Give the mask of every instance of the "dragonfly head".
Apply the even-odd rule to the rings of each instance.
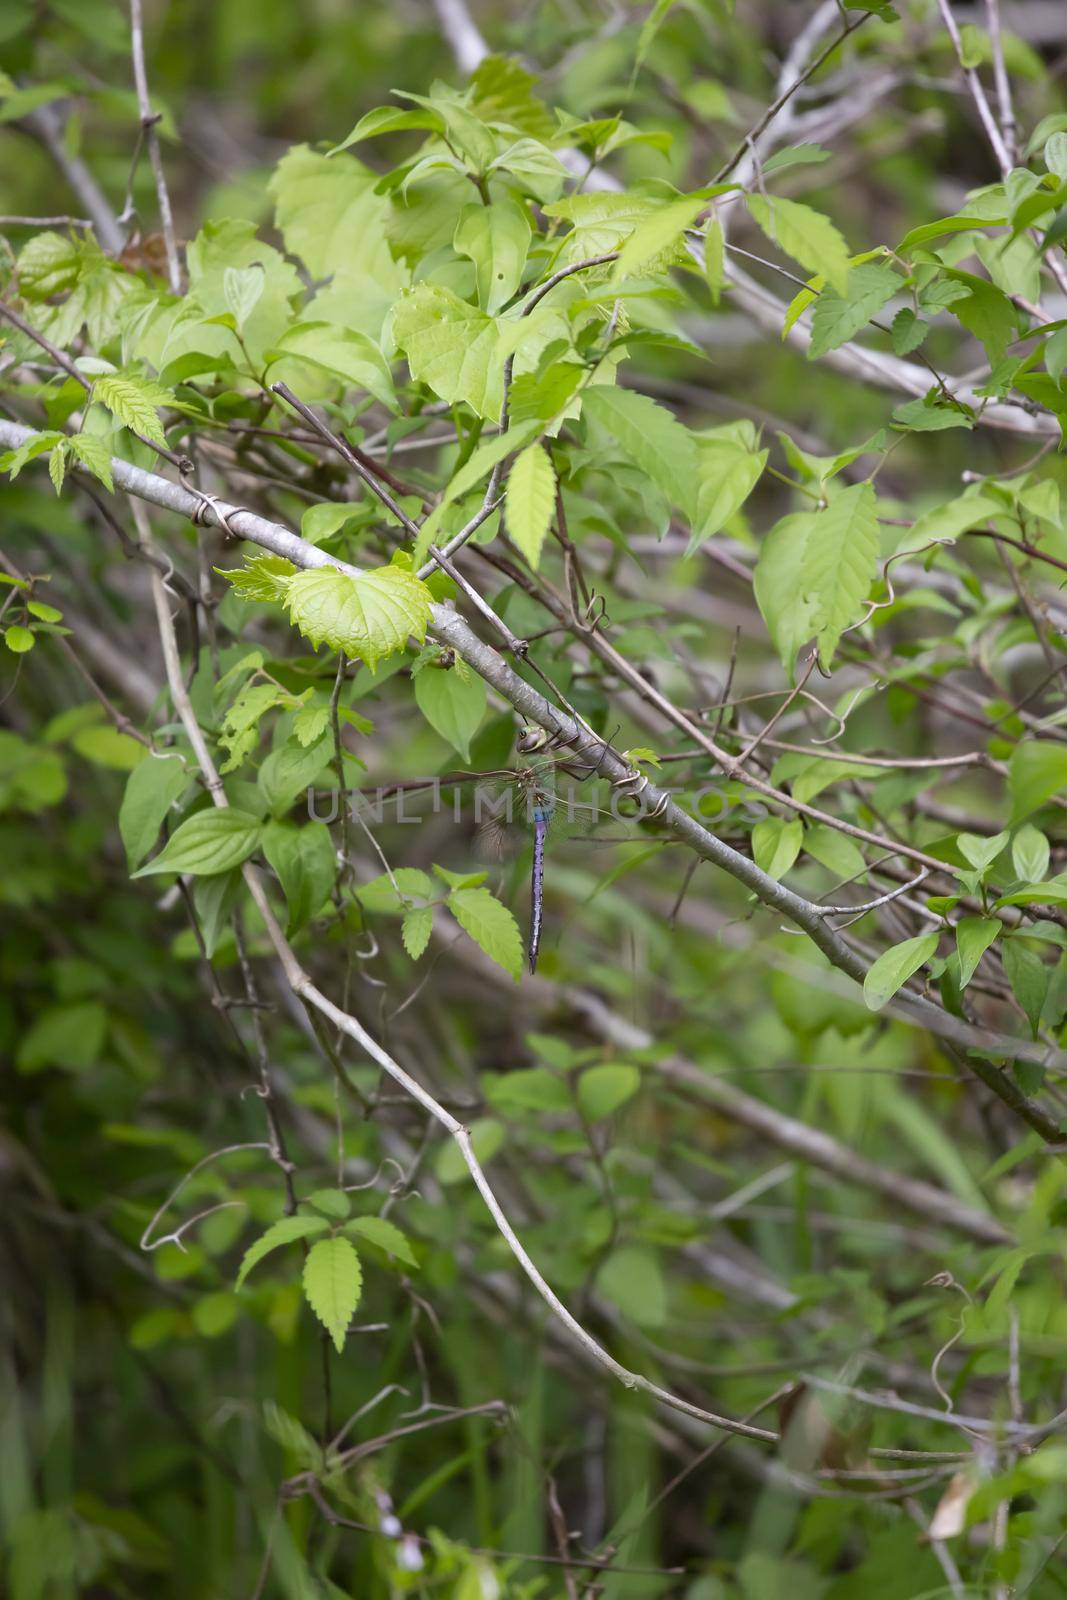
[[[529,754],[544,748],[549,741],[549,734],[537,724],[526,722],[521,724],[516,739],[516,751],[521,754]]]

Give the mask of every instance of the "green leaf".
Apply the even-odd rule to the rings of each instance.
[[[433,920],[432,908],[428,906],[413,908],[404,913],[401,929],[401,936],[404,947],[410,957],[414,960],[418,960],[426,949],[432,932]]]
[[[67,440],[69,451],[79,463],[102,483],[109,492],[113,492],[112,458],[107,441],[98,435],[83,431]]]
[[[313,277],[319,279],[342,272],[362,272],[392,294],[400,289],[406,277],[393,260],[386,233],[391,208],[388,196],[377,192],[378,174],[355,159],[333,160],[301,144],[286,151],[270,179],[269,190],[275,201],[277,224],[289,252],[302,260]]]
[[[797,648],[812,634],[817,635],[820,663],[828,668],[843,630],[858,619],[877,571],[879,543],[875,493],[869,482],[850,486],[838,493],[824,512],[792,514],[779,523],[763,543],[755,576],[755,596],[786,668],[791,672]]]
[[[1014,994],[1030,1024],[1032,1035],[1036,1039],[1052,971],[1020,938],[1008,938],[1002,943],[1001,952],[1005,970]]]
[[[145,761],[147,754],[145,746],[130,736],[113,727],[96,725],[79,729],[71,738],[71,746],[84,758],[96,765],[122,772],[130,772]]]
[[[454,889],[448,897],[448,905],[459,924],[490,958],[518,981],[522,973],[524,961],[523,942],[513,914],[484,887]]]
[[[287,822],[271,821],[264,830],[262,840],[263,853],[278,878],[286,898],[288,910],[287,936],[292,937],[320,911],[336,881],[337,859],[329,830],[324,823],[309,822],[299,827]]]
[[[812,317],[812,338],[808,354],[813,358],[818,358],[853,338],[903,286],[903,281],[893,269],[883,264],[870,263],[853,267],[848,276],[847,293],[843,295],[829,286],[819,297]]]
[[[385,914],[402,912],[406,909],[399,896],[418,900],[428,899],[433,892],[433,883],[428,874],[418,868],[398,867],[389,874],[383,874],[367,883],[359,886],[356,892],[358,900],[368,911]]]
[[[810,272],[820,272],[841,296],[848,293],[849,253],[845,240],[831,221],[820,213],[796,201],[751,194],[746,201],[750,214],[767,237]]]
[[[929,331],[929,324],[918,317],[911,307],[902,307],[894,316],[891,326],[891,340],[894,354],[903,357],[915,350],[923,343]]]
[[[229,267],[224,269],[223,282],[225,300],[240,331],[263,295],[266,281],[265,269],[260,265],[254,264],[243,268]]]
[[[414,679],[414,692],[417,706],[432,728],[454,748],[466,763],[470,758],[470,742],[482,722],[487,704],[487,692],[484,680],[459,660],[449,669],[431,663],[418,672]]]
[[[1067,745],[1052,741],[1027,739],[1016,746],[1011,758],[1009,774],[1009,788],[1012,799],[1011,826],[1017,824],[1067,786]]]
[[[1018,829],[1012,840],[1012,861],[1019,878],[1030,884],[1040,884],[1047,874],[1050,860],[1050,843],[1041,831],[1028,822]]]
[[[191,781],[184,761],[177,756],[151,756],[134,767],[127,780],[119,812],[118,823],[129,869],[133,871],[148,853],[154,843],[164,818]]]
[[[356,579],[329,567],[300,571],[288,583],[285,602],[293,624],[317,647],[325,642],[333,649],[363,660],[371,669],[385,656],[404,649],[410,635],[423,642],[432,608],[432,596],[426,585],[403,566],[395,565],[368,570]]]
[[[742,422],[706,432],[697,438],[698,464],[698,485],[692,531],[686,553],[689,557],[709,538],[726,526],[751,494],[763,472],[770,452],[757,449],[755,431],[750,423]]]
[[[965,860],[980,873],[984,873],[993,863],[1001,853],[1008,840],[1008,832],[1002,832],[990,837],[966,833],[960,833],[957,837],[957,845]]]
[[[263,1400],[263,1418],[265,1431],[282,1449],[293,1456],[302,1469],[316,1471],[322,1469],[323,1449],[298,1420],[272,1400]]]
[[[424,383],[448,403],[465,402],[481,417],[497,422],[500,415],[503,395],[503,365],[509,351],[502,342],[498,320],[469,305],[445,287],[423,284],[399,299],[392,314],[392,334],[400,350],[405,354],[413,380]]]
[[[351,1207],[349,1197],[343,1190],[335,1188],[316,1190],[307,1197],[306,1203],[325,1216],[337,1220],[349,1218]]]
[[[636,275],[649,264],[676,245],[708,203],[704,196],[685,196],[658,208],[638,223],[623,246],[613,269],[613,277],[616,282]]]
[[[339,1236],[320,1240],[312,1246],[304,1265],[303,1282],[305,1296],[311,1309],[327,1329],[339,1354],[343,1349],[347,1329],[359,1302],[362,1285],[362,1273],[359,1258],[351,1243],[345,1238]]]
[[[799,855],[804,839],[804,825],[798,817],[787,821],[778,817],[770,817],[762,820],[756,824],[752,832],[752,844],[753,856],[758,866],[771,877],[778,881],[790,870]]]
[[[623,1063],[607,1063],[593,1066],[582,1072],[578,1080],[577,1097],[580,1110],[589,1121],[596,1121],[611,1115],[618,1110],[638,1092],[642,1080],[638,1067]]]
[[[502,199],[487,207],[477,203],[471,204],[460,214],[453,241],[454,250],[474,263],[479,305],[492,316],[514,296],[521,282],[531,237],[530,223],[525,209],[513,200]]]
[[[386,1219],[375,1216],[362,1216],[351,1219],[343,1231],[349,1236],[364,1239],[411,1268],[417,1269],[418,1262],[407,1239],[401,1229]]]
[[[705,271],[713,305],[718,308],[726,281],[725,264],[725,245],[723,227],[717,216],[713,216],[708,224],[705,236],[705,248],[704,253]]]
[[[93,1001],[78,1004],[49,1006],[40,1012],[27,1032],[20,1039],[15,1057],[16,1070],[24,1074],[34,1073],[50,1065],[78,1072],[94,1065],[101,1053],[107,1031],[108,1015],[105,1006]]]
[[[895,408],[891,417],[896,427],[915,432],[932,432],[962,427],[967,429],[974,427],[974,418],[964,410],[955,406],[937,404],[935,400],[925,398],[909,401]]]
[[[960,987],[966,988],[983,954],[994,942],[1002,931],[1002,925],[998,919],[979,916],[969,916],[960,920],[956,927],[956,938],[960,964]]]
[[[479,1118],[469,1125],[472,1149],[476,1158],[482,1166],[487,1165],[504,1144],[507,1131],[498,1120],[490,1118]],[[434,1164],[434,1170],[439,1182],[447,1186],[470,1180],[470,1173],[460,1149],[454,1141],[450,1140],[439,1151]]]
[[[346,387],[364,391],[390,411],[397,409],[390,370],[376,344],[364,333],[325,322],[309,321],[300,323],[285,331],[269,353],[270,364],[287,357],[311,363],[342,380]]]
[[[241,883],[240,868],[231,868],[228,872],[208,877],[195,878],[192,891],[193,907],[207,959],[212,959],[230,925]]]
[[[281,556],[267,554],[249,558],[243,567],[231,569],[216,569],[232,586],[235,592],[243,598],[262,603],[284,603],[288,592],[290,578],[299,570],[293,564]]]
[[[669,501],[689,513],[696,503],[699,462],[696,443],[687,429],[666,409],[644,395],[632,390],[603,385],[592,385],[582,392],[582,415],[604,429],[623,451],[660,489]]]
[[[940,936],[933,932],[912,938],[892,947],[876,960],[866,975],[863,986],[865,1002],[871,1011],[881,1010],[909,978],[934,955]]]
[[[510,470],[506,491],[505,512],[508,532],[533,569],[537,570],[544,541],[550,527],[555,508],[556,478],[551,459],[541,443],[533,443],[517,456]]]
[[[245,861],[258,847],[264,830],[258,818],[235,807],[219,808],[213,807],[196,813],[181,824],[157,856],[131,875],[135,878],[161,873],[171,873],[207,876],[225,872]]]
[[[995,903],[997,908],[1009,905],[1030,905],[1039,904],[1057,905],[1067,903],[1067,879],[1061,877],[1044,882],[1029,884],[1000,896]]]
[[[615,1304],[624,1315],[639,1326],[654,1329],[664,1326],[667,1314],[667,1293],[658,1257],[644,1245],[626,1245],[613,1251],[604,1263],[597,1276],[597,1287],[604,1296]]]
[[[4,637],[7,648],[14,654],[24,654],[33,649],[36,641],[34,635],[31,630],[20,624],[13,624],[6,627]]]
[[[282,1217],[270,1227],[248,1248],[242,1259],[235,1285],[239,1290],[252,1269],[268,1254],[281,1246],[299,1239],[311,1237],[323,1233],[329,1225],[325,1218],[318,1216],[296,1216]]]
[[[512,1116],[523,1111],[552,1112],[568,1112],[573,1110],[573,1100],[568,1084],[560,1075],[546,1067],[535,1067],[527,1069],[518,1069],[496,1074],[482,1074],[482,1088],[487,1102],[495,1109]]]
[[[134,372],[126,371],[100,376],[93,385],[92,398],[106,407],[115,417],[118,422],[150,441],[161,445],[165,445],[165,435],[156,407],[175,401],[173,394],[155,382],[147,379]]]

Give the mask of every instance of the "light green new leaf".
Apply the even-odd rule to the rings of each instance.
[[[726,280],[725,269],[725,245],[723,227],[717,216],[713,216],[709,222],[705,237],[705,249],[704,254],[705,270],[713,305],[718,307]]]
[[[505,515],[509,534],[533,568],[537,570],[544,541],[550,527],[555,506],[556,478],[551,459],[541,443],[533,443],[516,457],[509,474],[505,502]]]
[[[231,569],[214,569],[228,581],[242,598],[263,603],[284,603],[289,587],[289,581],[299,570],[283,556],[265,554],[250,558],[243,567]]]
[[[307,1202],[323,1215],[334,1220],[342,1220],[350,1217],[351,1205],[348,1195],[343,1190],[335,1188],[327,1188],[315,1191],[307,1197]]]
[[[675,245],[707,204],[707,199],[697,196],[685,196],[658,208],[638,223],[623,246],[613,270],[613,278],[617,281],[636,275],[641,269]]]
[[[265,269],[257,263],[246,267],[229,267],[224,269],[223,278],[224,293],[227,305],[234,318],[237,328],[241,330],[262,296],[266,281]]]
[[[522,974],[524,956],[522,940],[517,923],[511,912],[484,887],[453,889],[448,898],[448,905],[459,924],[490,958],[518,981]]]
[[[829,219],[806,205],[788,199],[752,194],[747,197],[748,211],[766,236],[810,272],[822,274],[839,294],[847,295],[849,275],[849,252],[844,238]]]
[[[330,1334],[338,1354],[342,1352],[348,1326],[359,1302],[362,1285],[362,1272],[358,1255],[349,1241],[341,1236],[320,1240],[312,1247],[304,1264],[303,1287],[308,1304]]]
[[[285,602],[293,624],[317,647],[323,643],[365,662],[372,669],[380,659],[405,648],[409,636],[423,642],[434,601],[427,585],[401,565],[370,569],[356,578],[327,567],[298,572],[288,583]]]
[[[982,956],[998,937],[1004,927],[998,919],[979,916],[970,916],[961,919],[956,926],[956,937],[960,966],[960,986],[966,988]]]
[[[820,664],[828,669],[843,630],[857,619],[877,571],[879,542],[875,492],[869,482],[850,486],[835,497],[826,510],[814,516],[809,527],[804,557],[803,576],[804,591],[812,607],[812,624],[817,635]]]
[[[405,354],[413,380],[426,383],[440,398],[452,403],[465,402],[481,417],[496,422],[500,415],[503,391],[503,365],[509,351],[503,347],[497,320],[471,306],[444,287],[422,284],[398,300],[392,315],[392,334],[399,349]]]
[[[633,390],[594,384],[583,391],[582,415],[605,430],[625,453],[661,490],[670,502],[690,515],[696,504],[699,475],[699,460],[696,443],[687,429],[666,409],[648,397]]]
[[[180,824],[159,855],[132,874],[134,878],[161,873],[171,873],[207,876],[225,872],[245,861],[259,845],[264,829],[256,816],[233,807],[201,810]]]
[[[4,633],[4,641],[8,650],[17,655],[26,654],[35,647],[35,638],[31,630],[20,624],[13,624],[6,627]]]
[[[1050,843],[1042,832],[1031,824],[1026,824],[1016,832],[1012,842],[1012,859],[1014,868],[1020,878],[1029,884],[1040,884],[1047,874],[1050,860]]]
[[[156,407],[173,401],[173,394],[158,384],[135,373],[117,372],[99,377],[94,384],[92,398],[107,408],[119,423],[155,443],[165,445],[165,435]]]
[[[306,361],[343,380],[346,385],[370,394],[389,410],[395,411],[397,407],[389,368],[377,347],[367,335],[326,322],[303,322],[287,330],[268,354],[271,364],[287,356]]]
[[[863,987],[865,1003],[871,1011],[881,1010],[903,985],[936,951],[939,935],[933,932],[911,938],[892,947],[876,960],[866,975]]]
[[[420,670],[414,678],[414,695],[419,709],[434,730],[453,747],[466,763],[470,758],[470,742],[483,719],[487,702],[487,693],[484,680],[464,665],[458,663],[449,669],[431,663]]]
[[[401,937],[405,950],[413,960],[418,960],[426,949],[432,932],[433,920],[432,908],[428,906],[410,908],[404,915],[401,928]]]
[[[135,869],[151,849],[165,816],[189,783],[190,776],[186,763],[175,755],[153,757],[140,762],[132,771],[127,781],[118,817],[119,828],[130,871]]]
[[[768,459],[768,451],[756,449],[755,431],[747,424],[732,425],[697,439],[699,479],[693,527],[686,553],[688,557],[709,538],[722,529],[743,505],[759,480]]]
[[[604,1263],[597,1276],[597,1286],[600,1292],[639,1327],[662,1328],[667,1316],[667,1293],[659,1260],[654,1252],[642,1245],[626,1245],[613,1251]]]
[[[302,144],[286,152],[270,179],[269,190],[275,201],[277,225],[291,254],[301,259],[316,280],[343,272],[363,272],[389,292],[397,292],[407,279],[404,270],[393,260],[387,237],[390,197],[376,192],[379,176],[353,157],[334,161]]]
[[[352,1219],[346,1226],[344,1232],[353,1237],[365,1239],[409,1267],[417,1269],[418,1263],[405,1236],[400,1228],[386,1219],[376,1216],[363,1216]]]
[[[302,1238],[312,1237],[325,1231],[329,1225],[324,1217],[318,1216],[297,1215],[281,1218],[256,1239],[243,1256],[235,1285],[239,1289],[252,1269],[268,1254],[281,1246]]]
[[[67,446],[74,457],[84,468],[101,481],[109,492],[113,492],[112,458],[107,442],[97,434],[83,432],[67,440]]]
[[[479,484],[500,462],[542,431],[542,426],[537,420],[527,419],[479,445],[450,481],[437,505],[422,524],[413,552],[413,563],[417,566],[421,564],[444,524],[446,511],[453,503]]]
[[[752,851],[757,865],[769,876],[778,881],[787,873],[796,861],[804,841],[804,825],[798,817],[787,821],[777,816],[761,820],[755,826],[752,833]]]
[[[903,281],[893,269],[883,264],[870,263],[853,267],[848,275],[847,293],[843,295],[830,286],[822,292],[815,307],[812,322],[812,337],[808,355],[817,359],[853,338],[867,323],[903,287]]]
[[[816,513],[792,513],[780,520],[763,540],[754,575],[754,591],[758,606],[783,665],[792,680],[797,651],[814,633],[814,605],[804,587],[805,557],[808,538]]]
[[[1016,746],[1010,762],[1009,787],[1013,802],[1011,821],[1012,825],[1022,820],[1067,786],[1067,746],[1058,742],[1028,739]]]
[[[475,203],[465,208],[458,221],[453,241],[454,250],[474,262],[479,305],[492,315],[510,300],[520,286],[531,237],[531,226],[525,209],[515,201],[504,199],[488,207]]]
[[[578,1105],[583,1115],[590,1121],[597,1121],[618,1111],[640,1088],[641,1076],[638,1067],[625,1063],[606,1063],[592,1066],[580,1074],[577,1089]]]

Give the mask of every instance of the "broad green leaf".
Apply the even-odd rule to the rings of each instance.
[[[238,329],[242,329],[263,294],[266,281],[265,269],[260,265],[256,264],[242,268],[225,268],[223,277],[224,295]]]
[[[405,899],[418,900],[428,899],[433,893],[433,883],[428,874],[418,868],[397,867],[389,874],[383,874],[367,883],[359,886],[356,892],[361,904],[369,911],[379,913],[402,913],[405,909]]]
[[[758,866],[772,878],[779,880],[790,870],[799,855],[804,839],[804,825],[798,817],[787,821],[778,817],[769,817],[762,820],[756,824],[752,832],[752,844],[753,856]]]
[[[158,384],[134,372],[117,372],[99,377],[93,385],[92,398],[107,408],[119,423],[153,442],[161,445],[165,444],[165,435],[157,410],[158,406],[174,402],[173,393]]]
[[[289,329],[283,334],[269,354],[271,362],[287,356],[308,362],[343,380],[346,386],[365,391],[376,399],[388,410],[397,410],[390,371],[378,348],[366,334],[324,322],[303,322]]]
[[[518,981],[522,974],[524,956],[522,939],[514,916],[486,887],[454,889],[448,896],[448,905],[459,924],[490,958]]]
[[[376,1216],[359,1216],[348,1222],[344,1230],[347,1235],[366,1240],[407,1266],[417,1269],[418,1262],[406,1237],[399,1227],[386,1219]]]
[[[746,202],[751,215],[763,232],[787,254],[811,272],[819,272],[841,296],[848,293],[849,253],[845,240],[830,219],[806,205],[779,197],[749,194]]]
[[[624,1245],[611,1253],[597,1274],[597,1289],[637,1326],[655,1329],[663,1327],[667,1316],[667,1293],[658,1257],[647,1247],[639,1245]]]
[[[893,424],[899,428],[915,432],[929,432],[960,428],[974,428],[974,418],[966,410],[957,406],[937,403],[936,398],[927,397],[910,401],[896,407],[892,415]]]
[[[557,1073],[543,1066],[492,1074],[483,1074],[482,1089],[488,1103],[495,1109],[510,1115],[525,1111],[566,1112],[573,1110],[572,1095],[567,1082]]]
[[[911,307],[905,306],[895,313],[891,326],[891,341],[894,354],[903,357],[917,349],[924,341],[930,330],[929,324],[919,317]]]
[[[812,608],[812,622],[818,638],[820,664],[828,669],[843,630],[857,619],[877,571],[879,541],[875,493],[869,482],[848,487],[835,497],[826,510],[812,517],[805,549],[803,577],[805,592]]]
[[[424,952],[429,942],[433,925],[433,912],[430,906],[412,908],[404,914],[401,927],[401,937],[405,950],[413,960],[418,960]]]
[[[905,940],[889,949],[872,964],[863,983],[864,1000],[871,1011],[881,1010],[909,978],[931,958],[937,949],[939,935],[935,932]]]
[[[430,725],[467,763],[470,759],[470,742],[481,723],[486,710],[487,692],[484,680],[458,659],[451,668],[440,667],[431,661],[414,676],[414,696],[419,709]]]
[[[192,874],[206,876],[225,872],[245,861],[259,846],[263,830],[259,818],[235,807],[213,808],[200,811],[181,823],[159,854],[132,874],[134,878],[160,873]]]
[[[1014,994],[1030,1024],[1032,1036],[1036,1039],[1052,970],[1018,937],[1005,939],[1000,947],[1006,973]]]
[[[311,788],[331,764],[333,759],[332,737],[327,731],[307,746],[295,736],[271,752],[264,760],[259,770],[257,784],[272,815],[282,817],[300,796]]]
[[[378,175],[353,157],[334,161],[302,144],[287,150],[270,179],[269,190],[275,201],[276,221],[288,251],[302,260],[314,278],[320,279],[342,271],[362,271],[391,292],[398,291],[406,277],[391,256],[385,231],[391,208],[388,196],[377,192]]]
[[[640,1087],[641,1077],[639,1068],[625,1063],[604,1063],[587,1068],[578,1078],[577,1093],[578,1105],[583,1115],[590,1121],[596,1121],[611,1115],[618,1110],[637,1093]]]
[[[129,868],[132,872],[145,857],[155,841],[164,818],[191,781],[186,762],[176,756],[154,755],[133,768],[127,781],[119,813],[118,822]]]
[[[471,306],[444,287],[422,284],[398,300],[392,315],[392,335],[407,361],[413,380],[424,383],[448,403],[465,402],[481,417],[497,422],[500,415],[503,395],[503,367],[507,354],[496,319]]]
[[[693,526],[686,554],[691,555],[709,538],[726,526],[754,489],[765,467],[769,451],[757,449],[755,431],[748,422],[725,427],[699,436],[696,441],[698,454],[698,485]]]
[[[808,355],[818,358],[853,338],[903,286],[903,281],[893,269],[883,264],[870,263],[851,268],[848,278],[847,292],[843,295],[830,286],[819,296],[812,318],[812,337]]]
[[[322,822],[308,822],[299,827],[287,822],[272,821],[264,828],[262,840],[263,853],[278,878],[286,898],[288,910],[287,936],[291,937],[309,922],[321,909],[332,889],[337,876],[337,857],[329,830]]]
[[[342,1189],[331,1188],[314,1191],[308,1198],[306,1203],[314,1207],[316,1211],[327,1217],[337,1220],[347,1219],[350,1215],[351,1205],[348,1195]]]
[[[1012,841],[1012,861],[1019,878],[1030,884],[1040,883],[1047,875],[1050,859],[1050,843],[1041,831],[1028,822],[1016,831]]]
[[[366,571],[356,579],[329,567],[300,571],[288,583],[285,602],[293,623],[316,647],[324,643],[352,658],[358,657],[372,668],[385,656],[405,648],[409,636],[423,642],[433,603],[432,596],[425,584],[404,567],[396,564]]]
[[[489,314],[494,314],[514,296],[521,282],[531,237],[531,227],[525,209],[515,201],[500,200],[488,207],[475,203],[465,208],[457,223],[453,244],[457,253],[467,257],[474,263],[479,305]]]
[[[913,548],[918,549],[932,541],[951,542],[969,529],[987,521],[993,515],[1002,514],[1003,508],[990,497],[979,494],[966,494],[921,514],[902,542],[901,549]]]
[[[358,1255],[348,1239],[339,1236],[317,1241],[310,1249],[303,1270],[303,1284],[305,1296],[311,1309],[327,1329],[339,1354],[343,1349],[347,1329],[359,1302],[362,1285],[362,1273]]]
[[[22,1035],[15,1053],[15,1066],[20,1073],[30,1074],[51,1066],[77,1071],[92,1067],[100,1055],[107,1031],[108,1015],[105,1007],[94,1000],[76,1004],[47,1006],[39,1012],[28,1031]]]
[[[616,282],[635,275],[675,246],[708,203],[705,197],[697,196],[684,196],[658,208],[638,223],[622,247],[613,269],[613,277]]]
[[[763,539],[754,575],[754,592],[759,608],[784,668],[792,680],[797,652],[816,630],[814,601],[807,595],[804,582],[807,543],[815,513],[792,513],[780,520]]]
[[[146,759],[148,753],[144,745],[132,737],[109,725],[94,725],[78,729],[71,738],[71,746],[80,755],[95,765],[123,772],[131,772]]]
[[[248,1248],[242,1259],[235,1285],[239,1289],[252,1269],[268,1254],[281,1246],[299,1239],[311,1237],[325,1232],[329,1225],[325,1218],[320,1216],[296,1215],[281,1218],[270,1227]]]
[[[993,863],[1001,853],[1008,840],[1008,832],[1002,832],[990,837],[966,833],[960,833],[957,837],[957,845],[965,860],[980,873],[984,873]]]
[[[14,654],[19,655],[27,653],[35,647],[35,637],[31,630],[20,624],[12,624],[5,627],[4,638],[7,648]]]
[[[1003,926],[998,919],[979,916],[969,916],[960,920],[956,927],[956,938],[960,964],[960,987],[966,988],[982,956],[998,937]]]
[[[443,120],[438,112],[427,106],[410,110],[389,106],[381,106],[373,109],[360,118],[345,140],[329,149],[328,156],[333,157],[359,142],[391,132],[418,130],[439,132],[443,130]]]
[[[646,396],[631,390],[594,384],[582,392],[582,415],[605,430],[624,452],[660,489],[669,501],[689,514],[696,502],[699,465],[697,447],[692,435],[669,411]]]
[[[1054,878],[1048,881],[1029,884],[1000,896],[995,903],[997,908],[1008,905],[1056,905],[1067,904],[1067,878]]]
[[[1027,739],[1017,745],[1011,757],[1009,775],[1009,788],[1012,799],[1011,825],[1015,825],[1043,805],[1054,795],[1061,793],[1067,786],[1067,745],[1049,740]]]
[[[231,927],[232,919],[242,881],[239,868],[231,868],[228,872],[194,879],[192,890],[193,908],[207,960],[213,958],[224,936]]]
[[[506,1129],[498,1120],[491,1118],[479,1118],[469,1125],[473,1153],[481,1165],[486,1166],[505,1143]],[[470,1179],[470,1173],[460,1149],[452,1139],[440,1148],[434,1163],[435,1174],[442,1184],[448,1186]]]
[[[539,565],[542,548],[555,511],[556,479],[551,459],[542,444],[534,443],[521,452],[512,464],[506,490],[505,511],[508,533],[535,571]]]

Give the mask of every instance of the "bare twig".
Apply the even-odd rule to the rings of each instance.
[[[141,133],[146,142],[155,183],[160,220],[166,254],[169,284],[173,293],[180,294],[182,288],[181,269],[177,249],[171,204],[163,165],[158,132],[159,114],[152,113],[145,63],[142,0],[130,0],[131,40],[132,61],[140,118]]]

